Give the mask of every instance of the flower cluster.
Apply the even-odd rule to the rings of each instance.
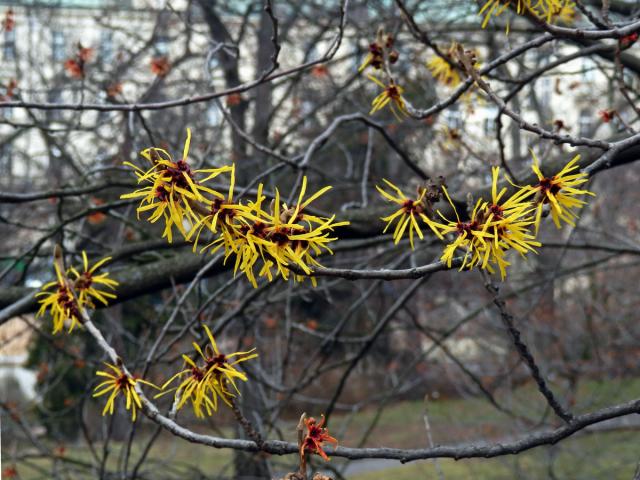
[[[83,265],[82,271],[72,267],[65,272],[58,263],[54,261],[54,266],[56,273],[56,281],[50,282],[44,285],[35,297],[43,297],[38,301],[41,305],[37,315],[41,317],[48,309],[53,319],[53,334],[62,331],[68,322],[69,333],[78,325],[82,324],[82,308],[95,308],[93,298],[107,306],[109,301],[117,296],[113,293],[98,289],[97,286],[103,286],[113,291],[118,284],[115,280],[108,278],[109,273],[96,274],[96,270],[112,258],[110,257],[104,258],[90,267],[86,253],[82,251]]]
[[[185,362],[185,369],[175,374],[161,387],[162,391],[155,397],[158,397],[174,391],[176,410],[181,408],[190,401],[196,416],[202,418],[206,415],[210,416],[217,410],[218,398],[231,407],[233,399],[240,394],[236,384],[236,380],[247,381],[247,376],[234,367],[239,363],[256,358],[255,348],[245,352],[236,352],[226,355],[221,353],[209,328],[203,325],[210,343],[203,350],[195,341],[193,345],[202,362],[200,365],[186,355],[182,355]],[[168,388],[177,379],[182,379],[177,387]]]
[[[390,34],[385,34],[384,30],[380,28],[377,33],[376,40],[369,45],[369,52],[358,70],[359,73],[370,67],[384,75],[386,79],[384,82],[378,78],[372,75],[366,75],[370,80],[384,90],[372,101],[371,115],[388,106],[398,121],[402,121],[404,116],[409,116],[405,100],[402,96],[404,92],[404,88],[397,84],[390,72],[390,67],[398,61],[399,57],[399,53],[393,49],[394,45],[394,37]]]
[[[192,242],[195,251],[204,233],[212,234],[214,238],[199,249],[213,253],[223,249],[225,264],[230,257],[235,257],[234,273],[240,271],[245,274],[253,286],[257,287],[255,268],[260,263],[257,277],[264,277],[271,281],[278,276],[288,280],[292,263],[306,275],[311,274],[311,267],[320,265],[314,256],[325,252],[333,253],[327,244],[337,239],[331,236],[334,229],[349,222],[335,222],[335,215],[328,217],[312,214],[309,205],[332,187],[325,187],[305,199],[308,178],[303,177],[301,189],[296,203],[290,206],[282,202],[277,188],[269,208],[264,206],[266,198],[263,184],[259,184],[255,200],[244,203],[234,201],[235,165],[206,169],[192,170],[187,161],[191,133],[189,129],[182,159],[175,163],[164,149],[150,148],[143,151],[142,155],[153,164],[147,172],[129,163],[136,171],[138,182],[147,185],[120,198],[142,198],[137,214],[150,211],[149,221],[154,223],[162,219],[165,225],[163,236],[172,242],[174,225],[186,240]],[[230,184],[226,195],[206,186],[205,183],[223,173],[229,174]],[[304,276],[294,275],[294,279],[301,280]]]
[[[399,58],[399,53],[394,48],[394,38],[392,34],[388,34],[384,32],[384,29],[380,28],[377,33],[375,41],[369,44],[368,53],[358,70],[359,73],[363,71],[370,66],[376,70],[383,70],[386,61],[390,64],[395,64]]]
[[[510,7],[514,8],[518,15],[526,14],[530,14],[549,23],[560,21],[565,23],[569,23],[573,21],[575,14],[575,2],[570,0],[486,0],[484,4],[479,11],[479,15],[484,15],[482,24],[482,28],[486,27],[492,16],[497,17]],[[509,30],[509,24],[507,24],[507,33]]]
[[[578,171],[579,154],[555,175],[548,177],[542,173],[534,156],[533,170],[538,178],[537,184],[518,187],[511,196],[507,196],[507,186],[499,189],[500,171],[499,167],[492,168],[491,200],[478,199],[466,219],[459,213],[443,182],[439,188],[453,210],[455,219],[449,219],[437,210],[438,220],[430,213],[438,196],[432,187],[421,187],[417,199],[408,198],[398,187],[385,180],[396,194],[392,194],[377,187],[385,199],[401,206],[399,210],[381,219],[387,222],[386,231],[393,222],[397,221],[393,238],[397,244],[407,230],[412,249],[414,232],[423,239],[418,220],[426,224],[440,239],[452,238],[442,253],[441,260],[451,267],[454,258],[458,253],[463,252],[462,268],[479,267],[493,273],[497,270],[504,280],[509,262],[506,258],[506,252],[511,249],[524,256],[542,245],[536,238],[543,213],[548,205],[554,224],[560,229],[562,223],[573,225],[578,211],[586,202],[578,197],[595,194],[579,187],[588,181],[588,176]]]
[[[104,362],[111,371],[97,371],[96,376],[107,378],[94,388],[93,397],[98,397],[111,392],[102,413],[103,416],[108,413],[112,415],[114,412],[116,398],[120,395],[124,397],[126,410],[131,410],[132,420],[135,422],[137,415],[137,410],[142,408],[141,400],[135,386],[139,383],[147,385],[157,389],[155,385],[148,381],[130,376],[122,369],[114,365]]]
[[[191,138],[191,131],[187,128],[187,137],[184,147],[182,159],[174,162],[170,154],[164,149],[153,147],[144,150],[140,153],[151,165],[150,169],[146,171],[128,162],[124,164],[135,169],[138,183],[146,186],[131,193],[120,195],[122,199],[141,198],[141,203],[137,210],[138,218],[140,213],[152,212],[148,219],[152,224],[163,218],[165,226],[163,235],[172,243],[174,226],[183,236],[187,237],[187,232],[200,218],[192,208],[193,202],[205,202],[205,193],[218,198],[225,198],[222,194],[205,186],[203,184],[232,168],[226,167],[193,170],[188,163],[188,156]],[[202,174],[203,178],[198,179],[197,176]]]

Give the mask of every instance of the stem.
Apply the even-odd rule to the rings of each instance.
[[[264,442],[259,432],[254,428],[252,424],[243,414],[240,409],[237,405],[235,399],[230,399],[233,413],[238,422],[240,423],[248,437],[252,439],[255,442],[259,449],[262,449]]]

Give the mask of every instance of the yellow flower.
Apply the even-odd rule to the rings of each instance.
[[[192,170],[187,161],[191,138],[191,131],[187,128],[187,138],[185,142],[182,159],[176,162],[172,161],[170,154],[163,149],[152,147],[142,151],[141,155],[151,163],[152,167],[146,171],[128,162],[124,163],[135,169],[139,184],[146,182],[146,186],[131,193],[123,195],[119,198],[141,198],[141,203],[137,210],[138,216],[143,212],[153,211],[148,220],[153,223],[161,219],[165,220],[165,229],[162,235],[172,242],[172,229],[174,225],[185,238],[188,234],[183,223],[185,220],[190,228],[201,219],[192,207],[191,202],[205,202],[207,195],[220,198],[225,198],[222,194],[203,185],[208,181],[222,173],[230,171],[232,167],[227,166],[216,168]],[[205,178],[197,179],[195,174],[206,174]]]
[[[440,56],[435,55],[432,59],[427,62],[427,66],[434,78],[441,83],[448,86],[455,87],[461,83],[461,77],[459,71],[452,66],[450,62]]]
[[[312,223],[321,224],[325,223],[326,219],[325,217],[319,217],[304,211],[310,204],[332,188],[331,186],[326,186],[310,196],[305,201],[304,197],[307,187],[307,177],[303,176],[301,187],[297,202],[294,207],[288,208],[286,204],[283,204],[282,215],[285,219],[288,218],[293,222],[306,222],[310,228]]]
[[[492,16],[499,17],[511,4],[516,3],[512,0],[487,0],[479,12],[479,16],[484,14],[484,18],[482,24],[482,28],[485,29]],[[525,5],[531,1],[529,0],[517,0],[517,13],[521,14]]]
[[[458,58],[458,48],[461,46],[456,42],[452,42],[446,54],[446,58],[443,58],[443,56],[437,55],[427,62],[427,66],[436,80],[445,85],[455,87],[461,83],[462,77],[460,73],[461,70],[454,65],[454,59]],[[477,51],[467,51],[474,65],[477,66]]]
[[[155,385],[145,380],[134,378],[128,375],[121,369],[114,365],[105,362],[105,365],[111,369],[111,371],[97,371],[95,375],[108,378],[94,388],[93,397],[98,397],[111,392],[101,415],[114,414],[115,400],[121,393],[125,399],[125,406],[126,410],[131,410],[132,416],[132,420],[136,421],[137,410],[142,408],[141,398],[135,389],[136,383],[142,383],[157,388]]]
[[[258,261],[263,260],[258,275],[265,277],[271,282],[275,277],[271,269],[276,268],[275,275],[287,280],[289,276],[289,267],[292,263],[298,266],[307,274],[311,273],[310,266],[320,265],[313,256],[324,252],[333,253],[327,244],[335,240],[330,234],[334,228],[348,224],[348,222],[335,222],[335,215],[329,218],[310,213],[308,206],[332,187],[324,187],[306,199],[307,178],[303,177],[301,189],[297,203],[290,207],[281,203],[278,188],[270,212],[263,211],[262,204],[265,197],[262,193],[263,185],[259,185],[256,200],[247,204],[233,218],[234,222],[226,237],[224,228],[220,238],[208,246],[213,252],[225,244],[225,261],[232,254],[236,255],[234,274],[239,270],[245,274],[253,286],[258,287],[254,269]],[[295,275],[294,280],[301,280],[305,277]]]
[[[88,258],[83,250],[83,270],[81,274],[74,267],[70,268],[68,273],[76,278],[71,279],[62,273],[57,263],[53,262],[56,273],[56,281],[45,284],[35,296],[44,298],[38,301],[41,305],[37,316],[43,315],[49,308],[53,319],[53,334],[59,333],[64,327],[65,323],[69,322],[69,334],[78,325],[82,325],[82,318],[81,309],[86,307],[95,308],[91,298],[96,298],[106,306],[109,299],[114,299],[117,295],[95,288],[96,284],[104,285],[109,288],[114,289],[118,282],[108,278],[108,273],[94,275],[97,269],[110,259],[110,256],[99,261],[89,269]],[[46,291],[55,286],[56,291]]]
[[[575,188],[589,181],[587,173],[572,173],[580,168],[578,164],[581,155],[576,155],[562,170],[552,177],[545,177],[539,167],[537,158],[532,152],[534,159],[533,170],[538,178],[538,185],[523,187],[539,194],[536,199],[537,207],[535,222],[535,230],[537,235],[544,204],[549,204],[553,221],[557,228],[561,228],[562,221],[570,225],[575,226],[574,220],[579,217],[576,212],[587,202],[576,198],[583,195],[596,196],[592,191]]]
[[[74,291],[77,293],[79,303],[84,306],[94,307],[91,298],[95,298],[106,306],[108,305],[108,299],[115,299],[117,295],[95,288],[95,284],[103,285],[113,290],[120,284],[116,281],[106,277],[109,275],[108,271],[99,275],[95,275],[96,270],[105,263],[112,259],[107,257],[99,261],[89,269],[88,259],[85,251],[82,251],[83,261],[83,270],[81,274],[73,267],[69,268],[70,273],[74,275],[73,284]]]
[[[438,210],[440,217],[445,220],[446,224],[434,223],[440,234],[442,236],[452,233],[456,234],[455,240],[446,246],[441,257],[442,261],[447,263],[447,267],[451,267],[452,261],[457,250],[461,249],[465,251],[465,255],[461,270],[466,267],[471,267],[478,263],[479,259],[483,258],[483,254],[489,246],[489,241],[494,237],[488,230],[492,226],[492,222],[486,222],[484,216],[482,208],[483,200],[479,199],[476,203],[469,220],[465,221],[461,221],[458,213],[448,193],[447,189],[443,185],[442,190],[453,210],[456,217],[456,221],[449,220]]]
[[[575,17],[575,2],[568,0],[539,0],[537,4],[531,8],[536,15],[546,20],[547,23],[551,23],[560,20],[565,23],[572,23]]]
[[[529,232],[534,222],[532,213],[535,208],[529,199],[534,192],[527,189],[518,189],[514,195],[503,201],[508,188],[504,187],[498,192],[499,167],[492,167],[492,197],[490,202],[485,202],[481,207],[484,217],[483,222],[490,225],[488,231],[492,236],[492,240],[482,252],[482,256],[475,257],[471,263],[471,267],[478,264],[483,268],[493,273],[492,264],[496,265],[500,271],[503,280],[506,275],[506,268],[509,264],[505,259],[505,251],[511,248],[517,251],[523,256],[527,253],[535,252],[535,247],[540,247],[541,243],[535,240],[535,236]]]
[[[156,398],[170,392],[175,392],[174,397],[177,402],[176,409],[181,409],[190,399],[195,415],[200,418],[205,418],[205,413],[210,416],[217,411],[217,404],[219,385],[211,377],[206,375],[206,371],[195,364],[194,360],[183,354],[186,369],[178,373],[169,379],[161,388],[163,392],[157,395]],[[181,377],[183,378],[178,386],[167,390],[167,388],[175,379]]]
[[[53,321],[53,335],[64,329],[65,323],[69,321],[69,327],[68,332],[71,333],[76,325],[82,325],[82,317],[79,306],[73,294],[69,289],[66,283],[62,273],[56,263],[54,264],[57,280],[46,284],[42,288],[40,292],[35,296],[44,298],[38,301],[41,305],[36,316],[42,316],[49,308]],[[56,291],[48,292],[47,290],[52,287],[56,287]]]
[[[264,226],[256,236],[256,224],[261,226],[262,222],[255,224],[252,228],[254,234],[247,246],[255,252],[246,257],[250,260],[245,266],[247,269],[256,252],[260,254],[264,263],[259,275],[266,276],[270,281],[274,278],[271,272],[272,267],[276,267],[276,274],[287,280],[289,272],[288,265],[292,263],[298,266],[307,274],[312,273],[307,263],[319,265],[310,254],[310,249],[317,254],[323,250],[332,253],[326,244],[337,239],[329,236],[331,231],[336,227],[349,224],[346,222],[334,222],[335,216],[324,218],[308,214],[305,211],[309,204],[332,187],[325,187],[311,196],[307,200],[303,200],[306,189],[306,177],[304,177],[298,201],[295,207],[288,208],[286,204],[281,205],[279,192],[276,188],[276,194],[273,204],[272,212],[267,216]]]
[[[411,248],[414,249],[414,231],[422,241],[424,237],[417,220],[418,218],[428,225],[440,239],[442,236],[436,227],[434,222],[427,217],[425,200],[426,188],[421,188],[417,199],[413,200],[404,194],[396,185],[385,179],[383,180],[392,190],[395,194],[387,192],[383,188],[376,186],[377,190],[385,199],[401,206],[401,208],[392,214],[380,219],[388,223],[383,232],[384,234],[392,224],[397,221],[393,235],[394,243],[397,244],[402,238],[408,227]]]
[[[560,20],[566,23],[571,23],[575,16],[575,2],[568,0],[529,0],[498,0],[487,0],[478,13],[484,16],[482,28],[485,28],[492,16],[496,17],[500,15],[510,6],[515,5],[517,14],[520,15],[526,12],[530,13],[549,23]],[[509,24],[507,24],[507,34],[509,30]]]
[[[505,258],[506,252],[510,249],[515,249],[523,257],[530,252],[537,253],[534,247],[540,247],[541,243],[535,240],[535,236],[531,234],[531,227],[534,222],[532,217],[522,218],[518,212],[514,212],[499,219],[494,219],[491,223],[490,231],[494,238],[483,247],[477,250],[477,255],[474,256],[469,264],[470,268],[477,265],[493,274],[495,270],[492,266],[497,266],[503,280],[506,276],[506,267],[510,264]]]
[[[237,222],[238,216],[247,215],[249,211],[249,208],[233,202],[233,195],[235,184],[235,163],[230,168],[230,184],[227,196],[222,198],[216,197],[211,200],[205,199],[203,203],[209,209],[209,214],[202,216],[188,234],[187,237],[188,242],[195,235],[193,250],[195,253],[199,238],[205,226],[214,234],[219,234],[218,238],[202,248],[201,251],[209,250],[213,253],[224,244],[226,256],[239,251],[235,246],[237,237],[241,236],[239,230],[240,226]]]
[[[393,81],[387,85],[384,84],[379,80],[373,76],[369,75],[368,78],[379,86],[384,89],[372,102],[372,108],[369,114],[371,115],[389,105],[392,112],[399,121],[403,120],[402,115],[409,116],[405,101],[402,96],[404,89],[400,86],[394,83]]]
[[[236,395],[228,388],[230,384],[239,396],[240,393],[236,385],[236,380],[248,381],[246,375],[239,371],[235,366],[240,363],[258,357],[255,348],[245,352],[236,352],[226,355],[221,353],[209,328],[203,325],[210,342],[203,351],[197,343],[192,344],[203,362],[200,366],[194,360],[183,354],[186,368],[171,377],[162,387],[162,392],[155,397],[171,392],[175,392],[174,396],[177,401],[176,409],[180,409],[190,400],[196,416],[202,418],[206,414],[210,416],[217,410],[218,396],[229,406]],[[175,379],[185,377],[178,386],[168,390],[166,389]]]

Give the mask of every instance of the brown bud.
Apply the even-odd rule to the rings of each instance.
[[[386,37],[385,45],[387,49],[392,49],[394,44],[394,38],[392,34],[387,34]]]
[[[399,58],[399,52],[395,51],[397,50],[393,50],[389,53],[388,57],[389,61],[391,64],[395,64]]]
[[[312,480],[333,480],[333,478],[319,473],[315,473],[313,477],[312,476]]]
[[[301,474],[297,472],[290,472],[285,475],[282,480],[305,480],[304,476]]]

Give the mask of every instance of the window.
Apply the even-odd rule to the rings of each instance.
[[[112,33],[107,31],[102,31],[99,48],[99,57],[103,63],[110,63],[113,58],[113,38]]]
[[[208,126],[218,126],[222,119],[222,114],[219,109],[216,103],[212,102],[208,107],[206,111],[206,116]]]
[[[1,163],[6,164],[9,160],[11,156],[12,152],[12,144],[9,142],[1,144],[0,147],[0,159]]]
[[[614,116],[612,123],[618,132],[622,132],[628,128],[624,125],[628,122],[628,113],[625,111],[620,111],[622,112],[618,112],[618,114]]]
[[[548,77],[543,77],[540,81],[540,106],[544,108],[549,108],[551,104],[552,94],[552,80]]]
[[[13,173],[12,150],[12,143],[8,142],[0,145],[0,168],[2,168],[5,179],[8,178],[10,183]]]
[[[47,97],[48,103],[62,103],[62,92],[58,89],[53,89],[48,92]],[[54,121],[61,120],[62,116],[62,111],[57,109],[47,110],[47,119],[50,121]]]
[[[218,68],[220,64],[220,62],[218,58],[218,52],[212,52],[214,53],[209,53],[207,57],[207,65],[208,71],[210,75],[213,75],[214,73]]]
[[[579,116],[578,123],[579,136],[584,137],[590,136],[592,132],[591,131],[593,123],[593,115],[590,111],[585,109],[581,111]]]
[[[301,104],[300,113],[302,118],[303,124],[303,128],[309,128],[313,124],[314,118],[315,103],[309,100],[303,100]]]
[[[587,83],[591,83],[594,81],[596,64],[591,59],[587,58],[583,58],[582,65],[582,78],[583,82]]]
[[[62,61],[65,57],[65,40],[63,32],[59,31],[52,31],[52,59],[55,61]]]
[[[14,30],[4,32],[3,55],[3,60],[7,61],[15,59],[16,55],[15,30]]]
[[[0,106],[0,118],[2,118],[8,120],[12,118],[13,114],[13,109],[9,108],[1,108]]]
[[[494,104],[486,108],[486,114],[484,122],[484,135],[487,137],[495,137],[497,130],[496,118],[498,114],[498,109]]]
[[[155,41],[154,48],[156,56],[167,56],[169,52],[169,47],[170,43],[169,38],[165,35],[158,35]]]
[[[444,119],[447,127],[451,130],[459,130],[462,128],[463,124],[461,113],[457,105],[454,104],[451,108],[445,111]]]
[[[318,60],[316,59],[320,58],[320,56],[318,50],[317,45],[314,41],[314,43],[309,43],[307,44],[305,49],[306,55],[306,61]]]
[[[627,88],[632,89],[636,88],[635,87],[635,83],[636,75],[628,69],[625,68],[623,71],[623,81]]]

